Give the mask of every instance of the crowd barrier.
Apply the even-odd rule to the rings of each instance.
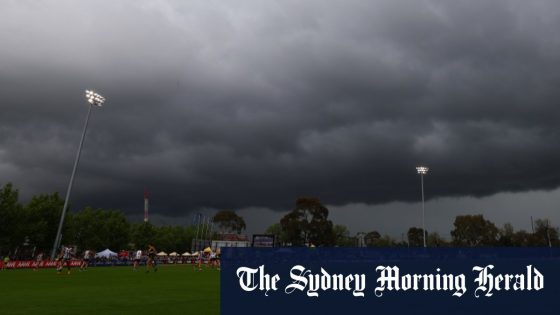
[[[8,262],[5,268],[8,269],[40,268],[55,268],[58,262],[54,261],[40,261],[40,262],[29,260],[17,260]],[[134,262],[130,260],[103,261],[101,260],[97,261],[93,260],[89,262],[89,266],[131,266]],[[186,260],[168,260],[158,261],[159,264],[197,264],[199,260],[193,259],[188,259]],[[70,260],[70,267],[79,267],[82,261],[80,260]],[[145,262],[144,260],[140,264],[144,266]],[[209,263],[206,261],[201,262],[204,264]],[[2,266],[4,262],[0,262],[0,266]],[[66,267],[66,264],[63,266]]]
[[[10,269],[33,268],[52,268],[56,267],[57,262],[55,261],[40,261],[40,262],[28,260],[24,261],[20,260],[15,260],[17,261],[12,261],[8,262],[5,268]],[[78,267],[82,264],[80,260],[71,260],[70,262],[70,266],[73,267]]]

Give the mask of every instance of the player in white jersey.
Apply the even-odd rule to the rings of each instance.
[[[36,261],[34,267],[34,271],[38,271],[38,269],[42,263],[43,257],[43,253],[39,253],[36,257]]]
[[[217,267],[216,262],[217,262],[216,253],[217,252],[211,252],[209,255],[209,263],[212,268],[213,268]]]
[[[133,271],[137,271],[137,269],[139,265],[142,258],[142,252],[141,250],[137,250],[135,253],[134,259],[133,270]]]
[[[62,261],[60,265],[59,266],[58,273],[60,274],[65,264],[67,268],[67,273],[70,274],[71,272],[71,264],[72,252],[72,248],[70,247],[63,247],[62,253]]]
[[[88,270],[87,269],[92,255],[92,251],[90,250],[86,250],[84,253],[81,265],[80,266],[80,271]]]

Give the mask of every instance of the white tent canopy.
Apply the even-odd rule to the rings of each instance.
[[[168,255],[170,256],[174,256],[172,257],[179,256],[177,252],[173,252]]]
[[[162,252],[157,253],[157,256],[167,256],[167,253],[163,252],[165,251],[160,251]]]
[[[189,256],[192,254],[188,252],[186,252],[181,255],[183,256]]]
[[[117,255],[118,254],[114,252],[109,249],[106,249],[100,252],[96,253],[95,257],[98,258],[103,258],[116,257]]]

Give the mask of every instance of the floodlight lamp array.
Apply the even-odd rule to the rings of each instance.
[[[416,166],[417,173],[421,175],[426,175],[428,173],[429,169],[428,167],[424,166],[418,166],[417,168]]]
[[[96,106],[102,106],[106,99],[99,94],[91,90],[86,90],[85,94],[88,102],[89,103]]]

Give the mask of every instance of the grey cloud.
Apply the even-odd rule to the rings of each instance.
[[[316,195],[332,206],[417,201],[418,180],[413,167],[426,162],[430,167],[431,198],[451,196],[484,196],[506,191],[518,192],[556,188],[560,183],[553,164],[560,156],[557,127],[560,44],[554,31],[560,28],[557,3],[550,1],[402,1],[244,1],[233,4],[203,1],[45,2],[9,2],[0,13],[0,94],[0,169],[11,170],[0,181],[12,181],[26,194],[65,189],[86,109],[82,94],[84,88],[96,88],[109,99],[105,107],[93,113],[73,197],[73,205],[119,207],[130,213],[138,210],[143,187],[150,187],[154,205],[165,216],[179,216],[199,208],[266,208],[286,211],[299,195]]]

